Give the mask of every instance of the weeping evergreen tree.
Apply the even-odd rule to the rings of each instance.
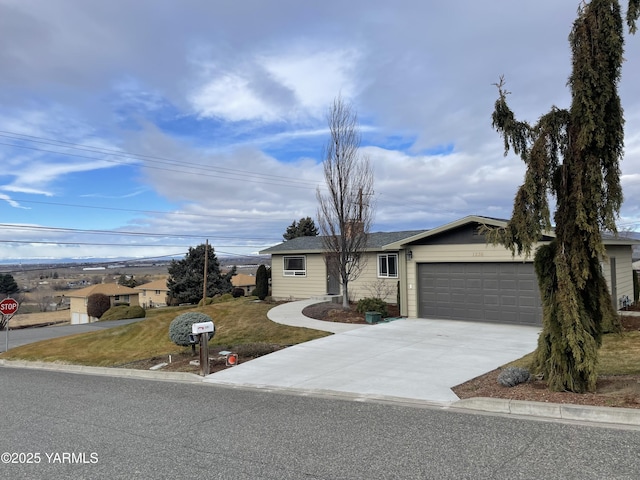
[[[492,238],[510,248],[513,253],[530,254],[534,245],[552,226],[548,196],[556,197],[556,209],[554,217],[556,237],[551,244],[537,249],[534,259],[543,305],[543,328],[536,351],[534,368],[544,375],[550,389],[558,391],[586,392],[595,390],[598,353],[603,331],[615,331],[621,327],[599,264],[605,253],[601,231],[616,232],[616,221],[622,201],[619,163],[623,154],[623,111],[617,89],[623,60],[624,29],[620,3],[616,0],[593,0],[582,4],[569,37],[572,53],[572,72],[568,82],[572,95],[570,109],[553,108],[534,125],[517,120],[507,104],[503,77],[498,84],[499,96],[492,116],[493,126],[504,138],[505,156],[510,149],[522,158],[527,167],[524,181],[515,198],[512,217],[504,229],[492,232]],[[640,7],[640,0],[629,0],[626,20],[631,33],[635,33]]]

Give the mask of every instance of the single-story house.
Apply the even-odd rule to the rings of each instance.
[[[234,288],[242,288],[244,291],[244,295],[247,296],[251,295],[256,286],[256,278],[254,275],[242,274],[237,274],[231,277],[231,282]]]
[[[134,289],[139,291],[139,300],[140,304],[144,309],[149,308],[165,306],[167,305],[166,301],[169,290],[167,286],[167,278],[164,278],[134,287]]]
[[[541,325],[542,307],[532,258],[512,255],[510,250],[487,242],[479,230],[479,226],[504,227],[508,221],[479,216],[469,216],[437,228],[428,230],[369,234],[365,259],[366,265],[359,278],[349,283],[349,291],[352,302],[369,296],[379,296],[389,303],[399,303],[401,315],[411,318],[431,318]],[[302,299],[340,293],[340,281],[325,260],[321,237],[299,237],[260,251],[272,255],[272,297],[277,300]],[[633,298],[632,270],[632,246],[639,244],[638,240],[607,236],[603,238],[608,258],[602,260],[603,271],[617,309],[628,298]],[[540,239],[540,245],[553,240],[554,233],[550,232]]]
[[[109,297],[112,306],[119,304],[128,304],[132,306],[139,306],[139,292],[134,289],[113,283],[107,284],[97,284],[77,290],[72,290],[66,294],[70,299],[70,306],[71,324],[77,324],[90,323],[98,320],[94,317],[90,317],[87,312],[87,302],[90,295],[97,293],[103,294]]]

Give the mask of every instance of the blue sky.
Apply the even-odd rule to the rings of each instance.
[[[208,239],[219,254],[249,255],[280,241],[290,222],[317,214],[316,188],[322,185],[322,148],[327,138],[326,111],[337,94],[350,101],[359,116],[362,133],[361,152],[373,165],[376,213],[374,230],[429,229],[471,214],[508,218],[525,168],[515,155],[504,156],[501,138],[492,130],[490,118],[497,93],[494,83],[504,74],[512,107],[520,119],[533,122],[553,105],[567,107],[571,98],[565,84],[570,70],[568,35],[580,1],[510,0],[437,2],[364,0],[307,2],[289,0],[216,2],[204,0],[154,1],[0,0],[0,163],[0,262],[34,259],[112,257],[139,258],[178,254]],[[620,218],[620,229],[640,229],[640,37],[628,36],[620,91],[626,116],[625,157],[621,166],[625,199]]]

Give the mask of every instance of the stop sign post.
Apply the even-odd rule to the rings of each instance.
[[[5,325],[5,351],[9,350],[8,349],[8,323],[11,318],[16,312],[19,306],[18,302],[12,298],[4,298],[0,303],[0,312],[3,317],[3,322]]]

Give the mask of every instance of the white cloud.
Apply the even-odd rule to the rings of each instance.
[[[355,49],[317,50],[311,47],[297,49],[293,53],[261,57],[261,62],[265,69],[271,73],[277,81],[294,92],[300,107],[311,115],[320,117],[339,93],[345,98],[353,98],[357,92],[355,73],[359,55]]]
[[[248,120],[254,120],[268,122],[281,120],[282,112],[277,105],[272,104],[266,99],[261,97],[258,92],[253,89],[251,79],[241,74],[229,73],[218,74],[212,81],[204,85],[190,97],[190,101],[199,115],[206,117],[217,117],[234,122]]]

